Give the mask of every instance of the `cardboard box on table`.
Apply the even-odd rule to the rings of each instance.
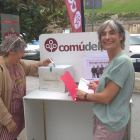
[[[39,67],[39,84],[40,90],[54,91],[59,92],[66,92],[67,90],[66,86],[65,85],[60,78],[60,76],[61,76],[68,71],[71,75],[73,78],[73,67],[70,65],[58,65],[55,67]]]

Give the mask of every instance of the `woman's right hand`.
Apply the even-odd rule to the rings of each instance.
[[[13,133],[17,130],[17,126],[15,122],[13,120],[9,122],[6,126],[7,129],[9,133]]]
[[[91,83],[86,85],[89,86],[90,89],[95,90],[96,90],[97,86],[98,85],[94,82],[89,82]]]

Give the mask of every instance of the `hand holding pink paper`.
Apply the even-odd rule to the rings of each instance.
[[[78,94],[76,94],[76,90],[74,90],[78,88],[78,87],[75,82],[73,78],[72,77],[69,72],[66,72],[65,74],[60,77],[62,81],[63,81],[67,88],[69,92],[72,97],[73,101],[86,101],[86,102],[88,101],[76,98],[74,97]]]

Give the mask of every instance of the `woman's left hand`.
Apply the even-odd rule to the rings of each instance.
[[[76,91],[77,95],[75,97],[80,99],[84,99],[84,97],[86,93],[86,92],[83,91],[79,89],[76,89]]]
[[[51,62],[49,58],[45,59],[43,62],[43,66],[48,66]],[[51,58],[51,60],[52,60],[52,59]]]

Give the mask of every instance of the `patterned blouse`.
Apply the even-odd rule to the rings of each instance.
[[[12,92],[9,111],[10,112],[12,116],[12,120],[16,123],[17,127],[17,131],[13,133],[8,133],[8,131],[6,127],[4,126],[1,133],[0,138],[0,140],[12,140],[16,139],[23,129],[25,125],[24,124],[24,117],[23,100],[24,95],[25,97],[26,91],[26,83],[25,79],[23,79],[21,74],[20,73],[18,68],[17,65],[13,65],[15,66],[7,66],[7,68],[9,71],[12,81]]]

